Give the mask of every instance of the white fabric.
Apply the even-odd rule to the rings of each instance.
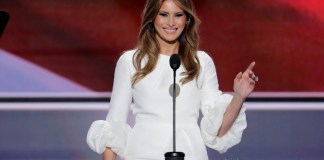
[[[169,60],[170,56],[160,54],[158,62],[153,72],[149,74],[140,81],[132,88],[131,83],[131,79],[135,71],[132,61],[135,50],[131,50],[124,53],[118,61],[115,71],[114,83],[109,112],[105,121],[97,121],[93,123],[89,130],[87,138],[87,142],[91,149],[101,154],[105,149],[105,147],[109,147],[123,159],[130,160],[164,160],[164,153],[172,151],[172,98],[169,93],[169,88],[173,81],[173,72],[169,65]],[[176,130],[177,136],[177,150],[185,153],[185,160],[208,160],[207,152],[205,145],[217,150],[221,153],[225,152],[227,149],[240,142],[243,131],[246,127],[245,110],[244,105],[237,119],[228,132],[223,137],[217,137],[218,130],[222,122],[223,115],[232,97],[224,94],[218,89],[218,82],[216,72],[213,61],[205,52],[199,51],[198,56],[201,66],[201,71],[197,80],[192,81],[180,86],[180,94],[176,100],[176,111],[177,125]],[[132,99],[134,103],[133,113],[135,117],[135,125],[131,130],[127,124],[127,117]],[[181,72],[185,71],[182,65],[177,71],[177,84],[182,77]],[[200,108],[204,116],[201,121],[200,128],[197,123]]]
[[[130,126],[124,123],[116,122],[108,122],[103,120],[94,121],[90,128],[88,134],[87,142],[92,150],[93,150],[98,153],[103,153],[106,148],[107,147],[111,147],[114,152],[119,155],[124,155],[124,151],[126,146],[126,142],[125,139],[127,139],[128,134],[131,130]]]

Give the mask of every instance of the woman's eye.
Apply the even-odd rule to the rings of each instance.
[[[177,14],[174,16],[179,17],[181,17],[185,15],[183,14]]]
[[[166,17],[168,15],[165,13],[160,13],[159,15],[163,17]]]

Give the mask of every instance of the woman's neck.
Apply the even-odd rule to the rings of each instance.
[[[172,42],[168,43],[170,42],[166,42],[162,40],[160,41],[159,42],[160,50],[160,54],[171,55],[175,53],[178,53],[179,47],[179,43],[178,41]]]

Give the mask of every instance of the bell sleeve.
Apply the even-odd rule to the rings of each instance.
[[[106,147],[110,147],[114,153],[121,157],[124,157],[126,142],[128,135],[132,128],[127,124],[127,120],[128,114],[132,100],[132,95],[131,78],[132,76],[131,71],[132,61],[130,53],[125,52],[119,59],[116,65],[114,77],[113,89],[109,106],[109,112],[105,120],[98,120],[93,122],[88,132],[87,137],[87,143],[91,149],[99,154],[103,153],[105,151]]]
[[[223,116],[228,106],[232,99],[232,96],[228,94],[224,94],[217,88],[219,87],[218,82],[215,66],[212,59],[206,54],[205,54],[202,74],[201,94],[201,111],[203,116],[200,124],[202,137],[206,145],[211,148],[216,150],[220,153],[224,153],[230,148],[240,142],[243,132],[247,125],[246,121],[245,110],[245,106],[242,106],[237,118],[227,133],[221,137],[218,137],[217,135],[220,128],[223,120]]]

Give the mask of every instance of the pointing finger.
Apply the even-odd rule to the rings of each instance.
[[[256,63],[255,62],[254,60],[249,66],[248,65],[247,71],[250,70],[251,71],[254,67]]]

